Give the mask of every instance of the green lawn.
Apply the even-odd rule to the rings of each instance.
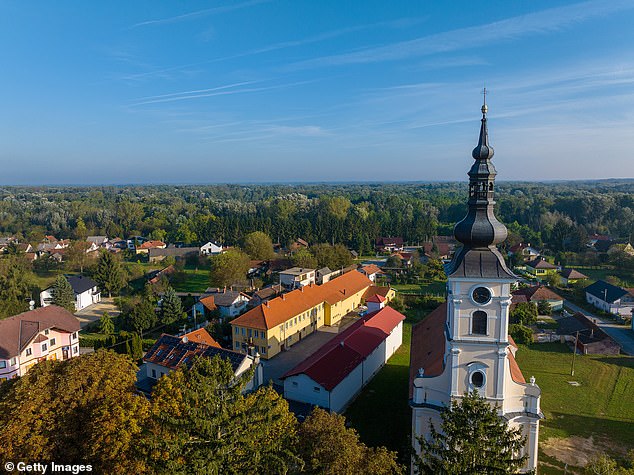
[[[403,327],[403,344],[374,378],[347,410],[345,414],[349,424],[359,432],[363,442],[371,446],[385,446],[392,450],[397,450],[402,463],[406,463],[408,450],[410,445],[411,410],[408,404],[408,397],[410,345],[412,322],[405,321]]]
[[[392,287],[396,290],[407,294],[428,295],[444,295],[446,288],[446,281],[433,280],[415,284],[393,284]]]
[[[592,436],[594,440],[600,442],[605,451],[616,457],[622,456],[629,440],[629,449],[634,439],[634,357],[621,356],[577,355],[575,365],[575,376],[570,375],[572,353],[567,346],[558,343],[522,345],[517,353],[517,360],[526,379],[534,375],[537,383],[542,390],[541,406],[546,418],[541,424],[540,443],[552,437],[561,438],[576,436],[587,438]],[[572,386],[567,381],[577,381],[581,386]]]
[[[209,286],[209,270],[205,269],[191,269],[188,268],[184,269],[185,277],[183,281],[178,281],[174,280],[172,283],[173,288],[178,292],[197,293],[204,292]]]

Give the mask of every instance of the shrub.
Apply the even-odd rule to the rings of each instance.
[[[521,324],[511,324],[509,328],[509,332],[515,342],[519,344],[528,344],[533,342],[533,334],[531,329]]]

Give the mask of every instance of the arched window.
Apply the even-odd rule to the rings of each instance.
[[[483,311],[477,311],[473,313],[472,320],[472,334],[485,335],[487,334],[487,314]]]

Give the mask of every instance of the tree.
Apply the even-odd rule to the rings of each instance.
[[[390,301],[388,305],[394,309],[399,312],[404,312],[406,308],[405,303],[403,297],[399,295],[395,295],[393,299]]]
[[[392,255],[388,257],[388,258],[385,265],[387,268],[393,268],[391,269],[397,268],[401,268],[402,266],[402,262],[401,258],[397,255]]]
[[[94,353],[84,355],[65,361],[44,361],[32,367],[26,375],[3,385],[0,395],[0,460],[48,460],[85,461],[92,464],[96,473],[145,473],[146,469],[144,459],[138,456],[137,443],[143,432],[149,412],[149,401],[135,394],[136,368],[127,356],[120,356],[110,351],[100,350]]]
[[[183,318],[183,309],[181,300],[172,287],[168,287],[162,298],[161,313],[161,323],[168,325],[182,318]]]
[[[73,313],[76,311],[75,302],[75,295],[72,287],[64,275],[59,275],[52,286],[52,304],[62,307]]]
[[[135,333],[132,335],[130,355],[134,361],[138,361],[143,355],[142,340],[138,333]]]
[[[223,287],[245,282],[247,273],[249,269],[250,260],[248,255],[237,249],[232,249],[224,253],[210,257],[211,264],[210,277],[210,283],[212,286]]]
[[[441,413],[442,424],[439,430],[431,424],[429,441],[424,437],[417,438],[421,448],[420,454],[415,456],[414,464],[420,474],[465,474],[482,475],[515,473],[522,467],[527,459],[527,455],[518,456],[526,441],[521,435],[521,428],[510,429],[504,420],[498,416],[496,407],[491,405],[475,391],[464,395],[461,401],[453,400],[450,407],[444,409]]]
[[[521,344],[528,344],[533,342],[533,334],[531,329],[521,324],[510,324],[509,327],[509,333],[512,337],[515,342]]]
[[[77,270],[82,274],[84,270],[84,267],[94,259],[89,256],[86,251],[91,247],[91,243],[84,241],[72,241],[69,246],[66,255],[66,261],[69,269],[73,270]]]
[[[108,312],[104,312],[100,318],[99,323],[100,333],[107,335],[113,334],[115,329],[113,321]]]
[[[102,289],[107,292],[109,297],[113,294],[117,293],[125,286],[126,282],[124,271],[119,260],[116,259],[113,254],[103,249],[100,254],[94,276],[94,278]]]
[[[512,323],[518,323],[524,325],[530,325],[535,323],[537,319],[538,313],[538,308],[536,304],[532,302],[519,302],[513,309],[510,313],[510,319]]]
[[[81,217],[77,219],[76,225],[74,233],[76,239],[83,241],[85,241],[88,232],[84,221]]]
[[[317,268],[318,264],[316,259],[311,252],[307,249],[302,248],[297,251],[292,255],[291,260],[294,266],[302,268],[314,269]]]
[[[22,256],[16,255],[9,255],[0,259],[0,318],[14,315],[28,310],[34,287],[34,281],[35,277],[28,266],[28,262]]]
[[[377,448],[370,448],[363,444],[359,439],[358,433],[353,429],[346,428],[344,417],[340,415],[316,408],[300,426],[298,433],[298,454],[304,461],[305,465],[303,473],[312,474],[372,474],[376,475],[405,473],[403,467],[399,466],[396,460],[396,453],[389,451],[383,447]]]
[[[425,273],[427,278],[434,280],[445,280],[446,278],[443,265],[441,260],[437,259],[430,259],[426,264],[426,271]]]
[[[121,309],[126,328],[140,334],[145,330],[153,327],[156,323],[156,315],[154,303],[148,299],[140,296],[132,297],[134,298],[123,300]]]
[[[243,247],[245,251],[252,259],[267,260],[272,259],[274,256],[273,244],[271,238],[266,234],[260,231],[256,231],[246,235],[243,242]]]
[[[176,370],[161,378],[155,387],[152,399],[152,420],[149,427],[150,437],[148,444],[149,462],[156,472],[181,474],[190,473],[287,473],[290,469],[301,465],[301,460],[293,453],[297,421],[289,411],[287,402],[270,387],[263,387],[247,395],[241,394],[252,374],[250,370],[236,379],[230,363],[218,357],[211,358],[195,358],[190,368]]]
[[[549,302],[545,300],[541,300],[537,302],[538,314],[539,315],[551,315],[552,313],[552,308]]]

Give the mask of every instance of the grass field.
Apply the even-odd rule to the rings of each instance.
[[[572,353],[567,346],[556,343],[521,346],[517,354],[517,360],[525,377],[535,376],[537,384],[542,388],[541,406],[546,418],[541,424],[540,437],[540,448],[550,438],[564,439],[572,437],[592,438],[598,450],[606,452],[615,457],[622,457],[625,451],[634,447],[634,357],[590,355],[576,357],[574,377],[570,375]],[[577,381],[581,386],[573,386],[567,381]]]
[[[392,287],[396,290],[407,294],[428,295],[444,295],[446,288],[446,281],[430,280],[422,283],[414,284],[393,284]]]
[[[205,269],[190,269],[186,268],[184,271],[185,277],[183,281],[179,282],[175,281],[172,284],[173,288],[178,292],[198,293],[203,292],[209,287],[209,270]]]

